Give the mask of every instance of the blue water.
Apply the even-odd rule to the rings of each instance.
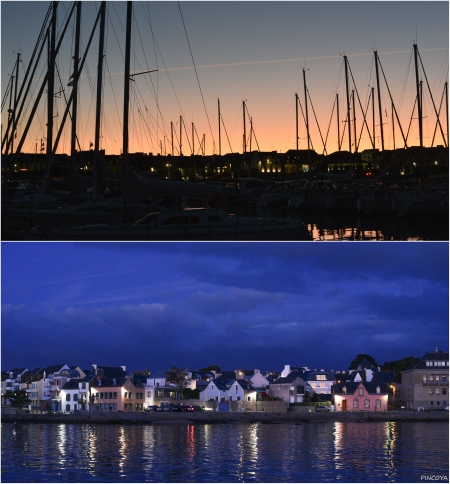
[[[79,425],[58,424],[10,423],[2,424],[1,468],[3,482],[265,482],[322,482],[339,481],[362,482],[427,482],[425,476],[434,476],[434,482],[449,482],[449,441],[448,424],[441,422],[402,422],[355,423],[328,422],[324,423],[280,424],[173,424],[148,426],[83,424]]]

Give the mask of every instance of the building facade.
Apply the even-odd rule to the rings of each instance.
[[[407,409],[412,409],[416,410],[420,407],[426,410],[438,410],[448,406],[449,376],[449,354],[439,351],[436,347],[435,351],[428,352],[414,363],[405,371],[401,372],[402,378],[402,382],[396,386],[396,401]]]

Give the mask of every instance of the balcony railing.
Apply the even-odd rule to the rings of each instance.
[[[423,381],[422,386],[448,386],[449,384],[449,382],[447,381],[430,381],[426,382],[424,382]]]

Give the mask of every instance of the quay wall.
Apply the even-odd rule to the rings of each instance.
[[[139,413],[133,412],[105,412],[70,414],[2,414],[2,422],[68,423],[119,424],[141,424],[145,425],[158,424],[185,423],[205,424],[212,423],[254,423],[258,422],[270,424],[289,422],[293,423],[312,422],[328,422],[332,421],[347,422],[359,422],[396,421],[401,422],[418,421],[440,421],[449,423],[449,413],[444,411],[428,412],[404,411],[372,412],[291,412],[221,412],[205,411],[196,413],[148,412]]]

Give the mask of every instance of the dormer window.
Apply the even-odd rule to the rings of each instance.
[[[101,379],[99,379],[98,382],[98,386],[101,386]]]
[[[116,384],[116,379],[113,379],[113,386],[117,385]]]
[[[364,395],[364,391],[362,387],[358,388],[358,394],[359,396],[363,396]]]
[[[380,393],[380,388],[378,385],[376,388],[376,393]]]
[[[345,385],[342,390],[342,391],[344,394],[347,393],[347,389]]]

